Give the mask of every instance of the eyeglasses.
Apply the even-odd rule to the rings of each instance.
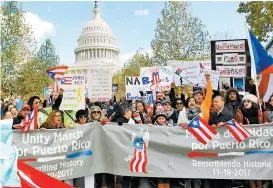
[[[176,103],[176,105],[182,105],[184,103]]]
[[[243,100],[243,103],[251,103],[251,101],[249,100]]]
[[[87,116],[85,115],[80,115],[79,118],[87,118]]]
[[[98,111],[92,111],[92,114],[100,114],[102,112]]]

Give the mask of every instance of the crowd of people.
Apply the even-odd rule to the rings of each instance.
[[[86,96],[85,105],[85,109],[77,110],[68,110],[60,111],[59,108],[62,100],[63,92],[62,88],[58,93],[51,94],[52,105],[48,100],[41,100],[39,96],[34,96],[29,99],[27,103],[22,106],[19,111],[16,107],[16,100],[10,99],[7,101],[1,100],[1,119],[13,119],[13,129],[20,129],[24,128],[24,119],[34,108],[38,107],[38,128],[42,130],[50,129],[71,128],[84,125],[89,122],[99,122],[103,125],[107,122],[114,122],[123,125],[124,123],[135,124],[145,124],[161,126],[181,126],[183,127],[199,114],[214,128],[220,127],[226,122],[233,119],[246,126],[250,124],[262,124],[266,125],[273,124],[273,94],[270,99],[265,103],[254,94],[248,94],[241,96],[236,88],[227,88],[227,92],[213,91],[211,85],[210,76],[206,74],[207,84],[207,88],[194,88],[190,91],[183,91],[177,95],[173,87],[168,93],[164,92],[157,93],[155,100],[153,110],[148,110],[148,104],[143,100],[127,101],[123,94],[118,102],[114,96],[112,101],[100,102],[91,102]],[[175,185],[180,185],[180,187],[192,187],[196,188],[205,187],[219,188],[230,187],[242,187],[261,188],[270,182],[265,181],[245,180],[246,181],[226,180],[196,180],[157,178],[146,178],[128,177],[124,176],[122,180],[123,187],[140,187],[155,187],[164,188],[171,187]],[[96,174],[96,187],[102,187],[102,176],[105,176],[107,187],[114,187],[114,175],[110,174]]]

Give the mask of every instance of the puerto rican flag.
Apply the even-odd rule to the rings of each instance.
[[[65,76],[67,77],[63,77],[61,80],[61,84],[68,85],[72,85],[72,76]]]
[[[56,80],[61,80],[66,72],[68,68],[68,66],[57,66],[59,67],[51,68],[46,70],[47,73],[50,77],[51,78],[55,81]]]
[[[241,124],[237,122],[234,119],[229,121],[225,123],[224,122],[225,127],[229,130],[234,138],[239,142],[240,142],[246,139],[251,136],[252,136],[250,132],[246,129]]]
[[[24,119],[22,123],[25,125],[27,126],[23,129],[20,130],[23,132],[32,130],[36,130],[37,128],[38,112],[38,107],[34,108],[30,114]]]
[[[252,73],[252,77],[255,81],[256,80],[256,76],[257,74],[259,78],[258,89],[259,93],[258,97],[263,99],[264,103],[268,101],[273,92],[273,86],[272,88],[273,82],[273,57],[268,53],[257,39],[252,33],[251,31],[247,30],[248,42],[249,47],[250,51],[252,68],[253,72]]]
[[[197,140],[198,140],[205,145],[214,137],[217,133],[213,128],[209,126],[207,122],[199,116],[196,116],[196,117],[192,119],[192,121],[187,124],[187,130],[192,133],[191,134],[197,138]]]
[[[147,156],[146,149],[147,151],[147,146],[143,138],[144,137],[140,137],[140,138],[135,139],[133,143],[134,147],[134,155],[132,160],[130,164],[130,168],[131,172],[142,172],[146,174],[147,174],[146,170],[147,160]]]

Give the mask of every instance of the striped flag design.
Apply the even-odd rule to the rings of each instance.
[[[61,80],[63,77],[68,68],[68,66],[57,66],[59,67],[51,68],[46,70],[47,74],[54,80]]]
[[[246,139],[251,136],[252,136],[250,132],[246,129],[240,124],[241,123],[236,122],[234,119],[229,121],[224,124],[226,128],[230,131],[233,137],[239,142],[240,142]]]
[[[192,121],[188,123],[187,128],[190,133],[198,139],[196,140],[198,140],[205,145],[218,133],[206,123],[204,119],[203,120],[200,116],[196,116]]]
[[[133,144],[135,148],[134,151],[134,155],[133,159],[130,164],[130,168],[131,172],[142,172],[146,174],[147,174],[146,170],[147,160],[147,154],[146,152],[147,146],[144,140],[143,141],[143,137],[141,137],[134,140]]]
[[[25,131],[36,130],[37,128],[38,112],[38,108],[37,107],[32,110],[32,111],[25,119],[22,123],[25,125],[27,126],[23,129],[20,130],[23,132]]]
[[[72,76],[67,76],[69,77],[63,77],[61,80],[61,84],[68,85],[72,85]]]

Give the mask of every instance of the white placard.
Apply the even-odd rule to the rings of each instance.
[[[246,77],[246,67],[244,66],[218,66],[217,65],[216,70],[220,71],[220,77]]]
[[[142,98],[140,92],[141,85],[141,81],[140,77],[132,76],[126,76],[125,79],[126,95],[126,100],[141,100]]]
[[[85,84],[86,86],[85,80],[85,76],[76,74],[68,74],[70,75],[65,75],[61,80],[60,82],[61,86],[63,89],[64,90],[63,95],[62,101],[60,106],[60,110],[75,110],[84,109],[85,107]]]
[[[110,68],[104,67],[92,67],[94,68],[89,68],[88,83],[88,95],[90,99],[92,102],[99,101],[108,101],[111,99],[112,95],[112,71]]]
[[[200,63],[198,62],[189,62],[177,61],[177,64],[173,64],[172,68],[174,81],[176,86],[186,85],[190,85],[194,86],[198,85],[199,82],[200,84]]]
[[[235,41],[219,41],[215,42],[215,49],[216,53],[220,53],[233,52],[245,52],[245,40],[237,40]]]
[[[225,86],[229,86],[227,88],[231,87],[230,78],[219,78],[219,85],[220,91],[226,91]]]
[[[236,53],[228,53],[230,54],[216,55],[215,59],[216,57],[216,64],[233,65],[241,64],[245,64],[246,62],[246,56],[244,55],[240,55]]]
[[[209,70],[203,69],[201,73],[200,74],[200,78],[201,80],[199,85],[197,86],[201,87],[205,87],[207,86],[206,81],[205,74],[208,73],[210,74],[210,77],[212,85],[212,89],[214,90],[218,90],[219,79],[220,73],[219,71],[211,70]]]
[[[158,67],[141,67],[140,69],[141,85],[142,83],[141,88],[145,91],[166,91],[171,89],[171,84],[173,81],[172,67],[170,66],[160,66]]]

